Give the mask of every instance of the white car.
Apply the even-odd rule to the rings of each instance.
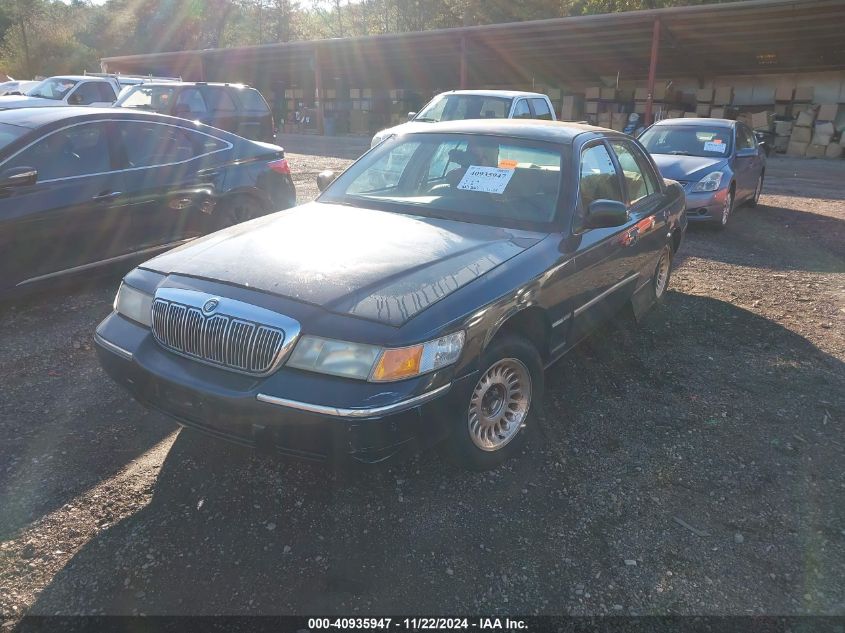
[[[372,147],[397,134],[424,129],[427,123],[455,120],[509,118],[556,120],[554,108],[548,97],[542,93],[498,90],[457,90],[438,94],[418,112],[408,114],[409,122],[382,130],[374,136],[371,143]]]
[[[80,75],[69,75],[52,77],[45,79],[30,89],[26,95],[10,95],[0,96],[0,109],[9,109],[29,107],[66,106],[95,106],[108,107],[116,100],[120,86],[115,79]]]

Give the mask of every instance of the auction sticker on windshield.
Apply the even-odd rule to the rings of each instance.
[[[705,142],[704,147],[704,151],[723,153],[725,153],[727,146],[721,142],[721,140],[716,141]]]
[[[474,191],[497,194],[502,194],[514,173],[514,169],[508,169],[493,167],[489,167],[470,165],[457,187],[461,190]]]

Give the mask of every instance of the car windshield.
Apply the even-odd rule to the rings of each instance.
[[[562,156],[560,147],[550,143],[494,136],[451,134],[415,134],[394,138],[378,146],[342,174],[320,197],[320,201],[370,207],[408,214],[447,218],[483,224],[519,227],[550,223],[555,219],[561,183]]]
[[[422,109],[413,121],[434,122],[456,120],[496,118],[507,118],[512,102],[511,98],[476,95],[458,94],[438,95]]]
[[[29,130],[26,128],[20,127],[3,123],[0,123],[0,151],[17,139],[24,135]]]
[[[114,106],[119,107],[132,108],[160,112],[168,112],[173,101],[173,96],[175,91],[175,87],[141,85],[137,85],[127,90]]]
[[[62,100],[73,87],[77,85],[78,81],[60,78],[51,78],[43,81],[37,85],[28,92],[28,96],[56,100]]]
[[[726,157],[731,153],[732,139],[731,129],[726,127],[670,126],[656,125],[645,131],[639,139],[648,151],[653,154],[662,154],[707,157]]]

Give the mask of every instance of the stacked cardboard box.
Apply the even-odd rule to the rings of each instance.
[[[793,127],[793,122],[779,120],[774,122],[774,129],[775,135],[774,148],[776,152],[783,153],[787,151]]]
[[[584,107],[583,99],[578,95],[568,95],[561,98],[560,119],[566,121],[577,121],[583,119]]]
[[[751,113],[751,127],[755,130],[760,130],[771,131],[773,122],[773,116],[772,112],[766,111]]]
[[[787,148],[787,155],[794,156],[806,156],[808,148],[812,139],[813,128],[813,124],[815,120],[815,108],[810,108],[800,112],[794,123],[790,137],[790,141]]]
[[[841,109],[839,104],[823,104],[819,107],[815,129],[813,143],[814,145],[818,141],[828,140],[825,150],[825,158],[840,158],[845,152],[845,134],[841,134],[839,142],[834,142],[834,136],[837,132],[836,123],[838,117]]]

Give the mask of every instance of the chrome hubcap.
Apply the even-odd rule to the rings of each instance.
[[[661,297],[665,290],[668,282],[670,263],[670,258],[667,252],[664,251],[658,263],[655,280],[655,293],[658,299]]]
[[[732,194],[729,192],[726,197],[725,203],[723,208],[722,219],[722,223],[724,226],[727,222],[731,211],[732,201]]]
[[[524,424],[531,404],[531,382],[530,373],[524,363],[514,358],[507,358],[494,363],[478,381],[472,394],[468,411],[468,429],[473,443],[482,450],[491,452],[501,449],[515,437]]]

